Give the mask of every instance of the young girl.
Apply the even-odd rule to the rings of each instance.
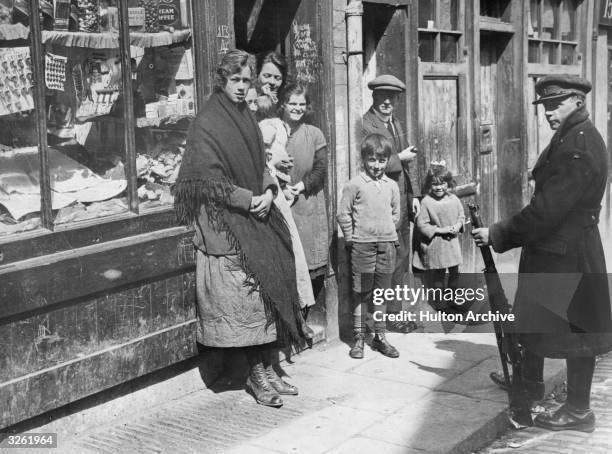
[[[257,98],[257,109],[256,114],[262,134],[268,161],[267,165],[271,175],[276,177],[279,194],[273,202],[279,209],[283,215],[290,231],[296,266],[296,274],[298,291],[301,307],[306,314],[309,307],[313,306],[315,302],[305,255],[298,231],[292,213],[289,200],[294,200],[286,186],[290,179],[284,171],[290,160],[285,147],[288,139],[288,131],[283,121],[275,115],[276,107],[269,96],[264,95]],[[287,195],[280,194],[281,190]]]
[[[459,266],[462,262],[461,252],[458,235],[462,231],[465,218],[463,206],[457,196],[448,192],[453,183],[452,174],[446,167],[445,161],[437,163],[433,162],[428,171],[426,178],[423,192],[428,194],[421,201],[421,208],[416,220],[416,249],[413,261],[413,267],[425,272],[425,284],[431,288],[455,288],[457,283]],[[441,300],[437,299],[434,303],[437,309],[441,309]],[[448,269],[448,287],[445,283],[445,276]]]

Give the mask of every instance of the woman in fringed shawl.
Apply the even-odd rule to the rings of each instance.
[[[270,350],[278,350],[278,344],[298,343],[303,336],[304,322],[301,314],[295,279],[294,259],[289,231],[280,212],[272,203],[276,193],[275,181],[265,173],[265,154],[260,129],[244,101],[253,75],[253,57],[244,51],[234,50],[225,54],[217,70],[215,90],[196,117],[189,131],[186,150],[175,188],[175,209],[180,223],[194,225],[196,233],[194,241],[197,249],[197,296],[199,323],[198,339],[203,345],[217,347],[244,347],[250,367],[246,388],[261,405],[282,406],[281,394],[297,394],[297,389],[281,379],[272,368]]]

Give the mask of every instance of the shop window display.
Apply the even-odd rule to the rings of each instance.
[[[184,149],[187,128],[195,113],[195,92],[191,35],[190,4],[185,0],[128,0],[129,36],[121,37],[118,0],[56,0],[54,4],[40,0],[43,73],[41,83],[45,86],[44,106],[48,144],[46,155],[51,183],[52,225],[72,225],[78,222],[136,211],[170,207],[172,203],[170,188],[176,177]],[[29,39],[30,17],[26,2],[0,0],[5,17],[4,27],[21,36],[22,46],[3,46],[0,50],[0,237],[40,227],[41,196],[40,156],[34,112],[37,108],[32,93],[31,49],[24,37]],[[133,101],[132,119],[125,116],[124,94],[129,92]],[[121,39],[129,39],[129,60],[121,54]],[[125,142],[126,124],[133,126],[134,138]],[[10,35],[6,42],[15,43],[15,38]],[[135,175],[127,175],[128,169],[134,169]],[[131,62],[125,69],[122,60]],[[0,39],[7,34],[0,29]]]
[[[41,227],[40,212],[41,207],[40,194],[40,185],[37,175],[40,165],[36,134],[32,135],[30,131],[35,131],[36,123],[34,116],[34,100],[32,94],[33,83],[32,66],[28,28],[18,21],[19,12],[13,12],[13,8],[4,2],[0,2],[0,236],[27,230],[34,230]],[[54,208],[59,208],[63,202],[59,196],[53,199]],[[7,43],[19,43],[11,47]]]

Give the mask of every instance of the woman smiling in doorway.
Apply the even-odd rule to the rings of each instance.
[[[291,180],[294,184],[288,187],[295,198],[292,210],[306,256],[315,298],[316,300],[324,285],[324,276],[328,261],[328,224],[324,188],[327,175],[327,143],[322,131],[316,127],[305,122],[311,107],[310,98],[306,87],[291,84],[287,86],[283,91],[280,107],[282,118],[289,127],[290,133],[287,149],[289,156],[293,158],[293,167],[290,172]]]

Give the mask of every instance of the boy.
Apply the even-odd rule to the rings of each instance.
[[[398,184],[384,174],[393,148],[391,141],[382,135],[374,133],[366,136],[361,145],[361,156],[363,164],[363,171],[349,181],[344,188],[337,219],[344,236],[346,246],[350,253],[351,259],[354,297],[354,324],[355,344],[349,354],[352,358],[361,359],[364,355],[365,324],[364,319],[368,306],[373,301],[373,292],[375,288],[389,288],[395,266],[397,238],[396,227],[400,220],[400,196]],[[372,342],[372,348],[391,358],[399,358],[399,352],[385,339],[385,326],[386,302],[374,306],[374,324],[375,336]]]

